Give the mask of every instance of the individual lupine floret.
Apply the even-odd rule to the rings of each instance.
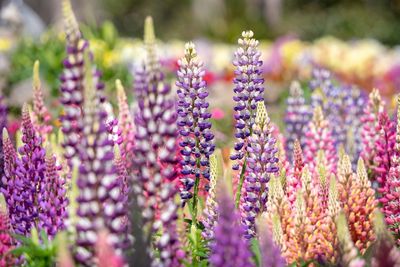
[[[291,169],[287,177],[286,192],[289,199],[290,203],[294,203],[296,198],[296,194],[297,190],[301,188],[301,177],[303,168],[305,165],[303,159],[303,154],[299,140],[295,140],[293,148],[293,169]]]
[[[379,139],[375,142],[376,152],[374,159],[374,164],[375,164],[373,181],[377,181],[378,185],[377,191],[382,194],[386,189],[386,183],[389,173],[390,169],[392,165],[391,159],[393,155],[396,139],[396,128],[395,124],[391,121],[386,111],[382,111],[384,112],[379,113],[379,123],[376,131],[379,132]]]
[[[284,259],[281,254],[280,248],[273,239],[273,237],[268,225],[267,221],[263,218],[258,218],[257,223],[257,227],[260,250],[261,256],[261,262],[260,267],[283,267],[287,265]]]
[[[239,47],[235,53],[233,64],[236,68],[234,82],[235,86],[234,91],[235,95],[233,99],[236,103],[234,108],[235,114],[236,142],[234,146],[235,151],[230,159],[237,162],[231,166],[233,169],[238,171],[238,177],[234,178],[238,181],[238,186],[236,194],[236,206],[239,203],[240,195],[245,173],[247,152],[248,139],[252,132],[252,128],[256,115],[257,102],[264,100],[263,95],[264,89],[263,85],[264,81],[262,77],[262,62],[260,59],[261,54],[258,48],[259,42],[253,38],[253,31],[244,31],[238,41]]]
[[[377,153],[376,143],[380,138],[380,134],[377,130],[379,123],[379,115],[382,111],[383,113],[384,103],[382,100],[378,90],[374,89],[369,95],[369,99],[366,107],[365,107],[363,116],[361,118],[362,123],[363,123],[361,135],[362,145],[362,150],[360,155],[364,160],[367,169],[374,171],[375,162],[374,161],[375,156]]]
[[[214,137],[211,131],[211,121],[210,123],[211,114],[208,110],[209,104],[207,100],[208,95],[209,95],[204,78],[205,72],[203,68],[203,63],[199,60],[193,43],[187,43],[185,46],[185,56],[178,61],[179,69],[177,72],[177,81],[178,107],[177,109],[178,117],[177,121],[181,138],[180,144],[182,157],[182,181],[183,187],[181,190],[181,196],[184,202],[193,197],[193,209],[196,210],[198,190],[206,190],[206,188],[199,189],[200,180],[209,180],[209,156],[213,153],[215,146],[212,141]]]
[[[387,177],[385,186],[381,189],[382,197],[379,199],[382,204],[382,209],[385,215],[388,226],[395,236],[396,236],[397,242],[400,242],[400,105],[397,111],[397,122],[395,139],[395,143],[393,149],[392,155],[390,161],[390,168]],[[400,96],[398,99],[398,106],[400,103]]]
[[[364,164],[362,159],[359,160],[357,170],[357,174],[353,173],[351,169],[351,162],[349,156],[345,155],[341,160],[338,172],[339,190],[339,197],[344,213],[345,214],[349,224],[349,230],[353,241],[362,254],[374,240],[375,236],[372,228],[373,222],[373,213],[377,206],[374,192],[368,179]]]
[[[255,121],[252,127],[252,135],[248,138],[247,153],[248,152],[246,173],[243,187],[243,191],[241,195],[240,209],[242,218],[242,221],[246,228],[246,233],[245,237],[249,239],[255,236],[255,219],[260,213],[266,210],[266,205],[268,198],[268,185],[271,175],[277,175],[279,170],[277,165],[278,161],[276,154],[277,150],[276,145],[276,140],[272,136],[270,122],[265,106],[263,102],[257,102],[257,113]]]
[[[61,90],[60,101],[64,109],[61,117],[62,129],[64,136],[64,155],[72,169],[72,164],[78,165],[79,152],[77,146],[82,134],[83,127],[79,122],[84,114],[82,110],[84,98],[84,87],[85,65],[90,63],[92,58],[84,55],[88,53],[89,45],[88,41],[83,38],[69,0],[63,0],[63,18],[66,35],[66,48],[67,56],[63,62],[64,68],[63,72],[60,78],[61,81],[60,92]],[[99,91],[105,87],[99,80],[101,73],[93,67],[94,83]],[[105,97],[101,97],[102,102]]]
[[[36,131],[41,135],[44,143],[48,140],[50,134],[53,128],[51,124],[51,115],[45,105],[41,83],[39,75],[39,61],[35,61],[33,69],[33,103],[32,122],[34,126]]]
[[[229,266],[246,267],[255,266],[251,258],[251,254],[248,241],[244,237],[245,232],[244,227],[240,222],[240,216],[228,191],[227,186],[223,182],[218,184],[219,188],[217,192],[217,198],[219,218],[214,230],[214,240],[211,245],[211,251],[209,261],[212,266],[217,267]]]
[[[30,235],[31,229],[44,219],[39,217],[39,213],[42,212],[39,203],[40,192],[45,179],[45,151],[42,147],[42,141],[39,135],[35,132],[27,105],[25,104],[22,110],[22,146],[17,149],[21,157],[16,157],[16,163],[14,189],[13,195],[5,197],[14,199],[15,212],[11,217],[11,223],[13,224],[14,230],[17,234],[28,236]],[[8,198],[7,203],[11,201]]]
[[[126,224],[123,223],[124,213],[124,206],[122,202],[123,197],[121,194],[121,184],[117,178],[117,173],[113,161],[113,142],[108,137],[107,127],[105,121],[107,114],[104,109],[101,97],[94,87],[92,72],[92,67],[87,63],[85,73],[85,100],[83,110],[84,115],[81,122],[84,126],[79,147],[79,156],[81,163],[77,183],[79,190],[79,194],[77,198],[78,205],[77,214],[78,217],[76,225],[77,234],[75,259],[81,264],[85,266],[92,266],[94,261],[95,245],[98,237],[97,235],[100,230],[106,229],[110,232],[112,245],[119,248],[124,239],[120,237],[126,234]]]
[[[218,172],[218,165],[217,158],[215,154],[210,156],[210,178],[209,189],[206,201],[204,212],[204,216],[205,218],[203,222],[204,228],[202,235],[206,240],[211,240],[215,237],[213,235],[214,233],[214,229],[216,222],[218,218],[216,198],[216,191],[217,179],[219,179]]]
[[[66,194],[66,187],[64,178],[60,176],[61,166],[57,161],[56,156],[51,152],[51,148],[49,145],[46,150],[45,167],[45,176],[40,188],[39,199],[39,205],[42,211],[39,215],[39,228],[45,230],[48,236],[52,238],[60,231],[65,230],[65,221],[68,215],[67,210],[68,200]]]
[[[334,145],[334,141],[332,137],[332,133],[327,120],[323,116],[321,107],[319,106],[315,108],[312,122],[310,122],[309,127],[309,132],[305,135],[307,136],[305,152],[305,157],[306,161],[309,165],[310,170],[312,173],[316,173],[316,162],[318,151],[321,150],[325,152],[325,156],[327,161],[327,165],[326,167],[327,171],[334,173],[336,172],[336,163],[337,159],[336,150]]]
[[[135,132],[134,120],[132,115],[127,101],[127,97],[124,89],[120,80],[117,80],[116,82],[118,105],[119,110],[118,119],[118,127],[121,132],[121,136],[122,138],[120,146],[121,150],[121,155],[125,162],[127,170],[132,170],[134,159]]]
[[[400,267],[400,252],[395,243],[392,236],[388,230],[386,225],[384,215],[376,209],[374,219],[374,227],[377,239],[373,246],[374,246],[374,252],[371,261],[371,267],[391,266],[396,267]]]
[[[352,240],[347,224],[346,220],[346,216],[342,213],[338,215],[337,222],[336,221],[337,226],[338,238],[340,246],[341,256],[341,260],[340,258],[341,263],[345,266],[358,267],[362,267],[366,266],[365,260],[360,257],[357,249]]]
[[[14,248],[15,244],[12,235],[12,229],[9,218],[7,209],[7,205],[5,200],[3,194],[0,194],[0,267],[14,266],[16,262],[14,257],[11,252]]]
[[[17,154],[13,144],[8,135],[7,129],[3,128],[2,133],[2,140],[4,155],[4,167],[3,171],[1,191],[4,195],[7,203],[8,214],[10,217],[13,228],[16,227],[15,223],[17,211],[16,212],[17,207],[15,204],[15,197],[17,193],[16,179],[16,175],[15,171],[17,166],[16,165]]]
[[[311,113],[309,107],[306,103],[300,83],[297,81],[293,81],[290,86],[289,95],[287,99],[287,105],[285,117],[286,131],[286,149],[290,155],[289,158],[291,159],[293,158],[292,151],[294,151],[294,143],[297,139],[304,148],[306,139],[305,135],[305,131],[309,121],[311,118]]]

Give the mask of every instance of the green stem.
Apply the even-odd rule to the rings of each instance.
[[[238,208],[240,202],[241,192],[241,191],[243,184],[245,176],[246,166],[246,159],[245,159],[243,164],[239,179],[239,182],[236,194],[236,208]]]

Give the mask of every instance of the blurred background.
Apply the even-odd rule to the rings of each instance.
[[[166,40],[174,38],[187,39],[205,37],[221,41],[232,42],[243,29],[252,28],[257,34],[258,38],[265,38],[272,39],[285,34],[294,34],[305,40],[311,40],[326,35],[332,35],[342,39],[364,38],[368,37],[377,39],[388,45],[394,45],[400,42],[400,0],[161,0],[71,0],[80,20],[91,26],[99,25],[106,20],[111,21],[122,35],[132,37],[141,35],[144,17],[150,14],[154,18],[159,38]],[[46,26],[57,22],[60,17],[59,7],[60,1],[38,0],[24,0],[25,5],[38,14]],[[2,7],[10,1],[0,0]],[[22,0],[11,1],[19,4]]]

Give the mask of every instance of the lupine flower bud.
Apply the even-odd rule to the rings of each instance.
[[[309,132],[305,135],[307,136],[305,152],[305,158],[309,165],[311,173],[316,173],[316,163],[317,155],[319,150],[323,150],[328,164],[325,168],[330,172],[335,173],[336,169],[336,162],[337,160],[336,151],[332,137],[332,133],[329,127],[328,121],[323,117],[322,111],[321,107],[316,107],[314,111],[313,121],[309,123]]]
[[[34,126],[36,131],[41,135],[44,143],[48,140],[50,134],[53,128],[51,124],[51,115],[46,107],[44,103],[43,93],[40,80],[39,73],[39,61],[35,61],[33,69],[33,103],[32,122]]]
[[[243,226],[240,222],[240,218],[239,214],[235,208],[234,203],[224,183],[219,183],[220,189],[217,193],[217,198],[219,218],[218,219],[217,224],[214,230],[214,240],[211,246],[211,252],[209,260],[211,265],[215,267],[231,266],[246,267],[255,266],[251,259],[251,254],[248,242],[244,237],[245,232]]]
[[[241,169],[238,174],[239,185],[237,190],[237,197],[238,195],[240,194],[245,172],[245,163],[247,155],[247,151],[248,139],[251,134],[256,114],[257,102],[264,100],[263,95],[264,89],[263,85],[264,81],[262,77],[262,62],[260,59],[261,52],[257,49],[259,42],[252,37],[254,35],[252,31],[244,31],[238,41],[239,47],[235,53],[233,64],[236,68],[234,82],[235,86],[234,91],[235,95],[232,99],[237,103],[234,108],[235,114],[235,125],[236,131],[235,136],[237,140],[234,147],[235,152],[230,159],[237,162],[231,167],[235,170]],[[236,202],[240,199],[236,198]]]
[[[252,134],[249,138],[249,142],[247,148],[248,155],[247,162],[247,166],[243,190],[241,195],[240,212],[241,210],[242,221],[246,228],[246,238],[250,238],[255,236],[255,219],[257,215],[266,210],[266,205],[268,197],[268,183],[272,174],[277,174],[279,169],[277,165],[278,159],[275,155],[277,151],[275,138],[272,137],[270,122],[265,106],[263,102],[257,102],[257,114],[252,129]]]
[[[311,113],[303,95],[303,91],[299,82],[294,80],[290,85],[289,96],[287,100],[287,105],[285,117],[286,131],[286,147],[287,151],[293,151],[294,147],[294,143],[297,139],[304,148],[306,138],[305,135],[307,125],[311,117]],[[290,160],[294,156],[290,152]]]
[[[0,193],[0,267],[14,266],[15,262],[15,258],[11,253],[14,247],[14,241],[12,237],[12,230],[8,214],[5,200],[3,195]]]
[[[376,153],[377,155],[376,143],[380,137],[379,131],[377,130],[379,123],[379,115],[383,110],[384,104],[382,100],[378,90],[376,88],[370,93],[368,102],[365,108],[363,116],[361,118],[362,123],[363,123],[361,136],[362,142],[362,151],[360,156],[363,158],[367,168],[373,170],[374,164],[374,160]]]
[[[176,84],[178,88],[177,92],[178,96],[178,119],[177,123],[179,128],[181,152],[183,158],[181,163],[182,165],[182,181],[183,187],[181,190],[181,196],[184,201],[198,193],[200,180],[208,180],[210,175],[209,172],[209,156],[213,153],[215,146],[212,141],[214,137],[211,131],[211,113],[208,112],[209,105],[207,98],[209,94],[204,79],[205,72],[203,68],[203,63],[199,60],[193,43],[187,43],[185,46],[185,54],[183,58],[178,61],[179,69],[177,72],[177,80]],[[206,190],[205,187],[200,190]]]

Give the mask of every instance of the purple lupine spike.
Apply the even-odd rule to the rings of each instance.
[[[120,127],[119,128],[119,123],[118,119],[113,118],[109,120],[108,120],[106,124],[107,126],[107,130],[110,136],[109,138],[113,141],[114,144],[121,145],[123,141],[122,135],[122,131]]]
[[[123,87],[120,80],[117,80],[116,83],[118,103],[119,112],[118,119],[118,126],[121,132],[121,144],[120,146],[121,150],[121,154],[126,163],[127,170],[132,170],[133,164],[134,159],[135,131],[134,121],[129,108],[126,95]]]
[[[174,153],[176,141],[176,117],[174,100],[170,98],[170,87],[164,82],[162,73],[159,66],[159,61],[155,54],[155,40],[153,27],[151,18],[146,18],[145,25],[145,44],[147,52],[147,60],[142,69],[136,72],[135,79],[135,90],[137,98],[137,105],[135,111],[135,123],[136,127],[135,140],[135,163],[138,168],[138,172],[135,176],[137,180],[147,195],[144,199],[144,195],[138,196],[138,203],[143,206],[143,218],[146,222],[151,224],[155,217],[157,200],[161,184],[166,180],[172,180],[177,176],[172,165],[175,165]]]
[[[44,229],[49,237],[52,238],[60,231],[65,230],[65,221],[67,217],[67,210],[68,200],[66,196],[66,191],[65,180],[60,176],[60,172],[62,169],[61,165],[57,161],[55,155],[50,152],[50,146],[47,149],[47,154],[45,160],[46,167],[45,172],[45,177],[41,186],[38,199],[39,199],[39,205],[42,211],[39,215],[39,228]]]
[[[12,219],[14,219],[13,223],[14,229],[17,234],[28,236],[32,228],[37,227],[42,219],[38,214],[42,212],[39,197],[41,189],[45,179],[45,171],[46,167],[45,162],[45,150],[41,147],[42,143],[41,137],[36,133],[32,124],[28,107],[25,103],[22,110],[22,146],[18,150],[21,158],[16,157],[16,163],[14,191],[13,198],[14,196],[15,213]]]
[[[244,238],[245,232],[244,226],[240,222],[240,216],[228,191],[227,186],[223,183],[219,183],[219,190],[217,193],[218,210],[219,216],[214,232],[214,239],[211,245],[211,251],[209,261],[212,266],[217,267],[229,266],[244,267],[248,267],[255,266],[251,259],[252,255],[249,249],[249,245],[248,240]]]
[[[180,144],[182,157],[182,180],[181,197],[184,202],[193,197],[193,208],[196,209],[197,195],[200,189],[206,191],[208,188],[199,188],[201,178],[204,180],[207,187],[210,174],[209,165],[209,156],[213,153],[215,146],[213,142],[214,135],[211,131],[210,113],[208,110],[209,105],[207,98],[209,94],[204,79],[205,72],[203,68],[203,63],[198,59],[196,50],[194,44],[190,42],[185,45],[185,56],[178,61],[179,69],[177,72],[177,80],[176,84],[178,88],[177,92],[178,96],[178,124],[181,140]]]
[[[263,85],[264,81],[262,77],[262,60],[260,60],[261,53],[258,49],[259,42],[253,38],[253,31],[244,31],[238,41],[239,47],[235,53],[233,64],[236,68],[234,81],[235,85],[234,91],[235,95],[232,99],[237,103],[234,108],[235,114],[234,116],[236,121],[235,125],[236,131],[235,136],[237,140],[234,146],[235,152],[230,159],[237,162],[232,166],[233,170],[238,170],[242,168],[238,173],[239,177],[235,177],[238,183],[236,202],[238,204],[245,171],[245,166],[247,151],[248,138],[251,134],[252,128],[256,113],[257,102],[264,100],[263,95],[264,89]]]
[[[259,242],[261,257],[261,262],[260,267],[282,267],[286,266],[286,260],[282,257],[280,248],[273,239],[273,235],[269,229],[268,224],[266,220],[261,219],[258,222],[257,226],[259,234]]]
[[[47,141],[48,136],[52,131],[53,128],[51,124],[51,115],[46,107],[44,103],[44,99],[39,74],[39,61],[35,61],[33,71],[33,103],[32,122],[34,126],[36,131],[41,135],[43,139],[43,143]]]
[[[113,163],[113,141],[108,137],[107,126],[105,122],[107,115],[104,106],[104,99],[95,84],[97,77],[95,77],[90,62],[86,61],[84,85],[85,92],[83,111],[83,117],[78,123],[83,125],[82,134],[78,148],[80,162],[78,182],[79,194],[77,198],[78,205],[77,214],[78,216],[76,226],[77,234],[75,259],[83,266],[92,266],[94,262],[95,244],[97,240],[98,232],[103,229],[107,229],[110,233],[112,240],[112,245],[119,249],[124,239],[120,237],[126,233],[126,225],[124,222],[124,205],[121,203],[123,199],[121,192],[121,184],[117,178],[117,172]],[[84,57],[88,57],[87,52]]]
[[[64,134],[64,157],[67,159],[71,169],[73,169],[72,164],[79,166],[79,152],[77,146],[82,134],[82,126],[79,122],[83,114],[82,108],[83,104],[84,78],[85,63],[89,63],[84,60],[92,62],[92,57],[85,58],[84,54],[89,50],[89,44],[87,40],[83,39],[69,0],[63,0],[63,18],[65,26],[67,51],[67,56],[63,63],[64,69],[60,78],[61,82],[61,92],[60,101],[65,111],[61,117],[62,126],[62,130]],[[93,81],[99,91],[104,90],[104,85],[100,81],[101,73],[95,68],[93,68]],[[101,96],[99,100],[104,101],[104,96]]]
[[[246,229],[245,237],[249,239],[255,236],[255,220],[258,215],[266,210],[266,205],[268,197],[268,183],[272,174],[277,174],[279,170],[278,165],[278,159],[276,156],[277,151],[276,144],[276,140],[272,135],[272,131],[269,118],[265,106],[263,102],[258,102],[257,107],[257,115],[254,123],[252,127],[252,134],[249,138],[249,142],[247,148],[248,156],[246,173],[244,183],[243,192],[241,196],[240,209],[243,223]]]
[[[7,130],[3,127],[2,135],[2,139],[4,155],[4,172],[2,178],[2,182],[1,191],[4,195],[7,203],[8,212],[11,222],[13,229],[16,227],[16,207],[17,209],[15,196],[18,199],[15,182],[16,182],[16,174],[15,176],[17,154],[13,144],[9,137]]]
[[[303,149],[304,147],[306,138],[305,137],[305,131],[308,123],[311,117],[311,113],[303,95],[303,91],[299,82],[297,81],[293,81],[290,87],[290,94],[287,100],[287,105],[285,117],[286,131],[286,150],[289,154],[291,160],[293,157],[292,153],[294,146],[294,141],[298,139]]]
[[[156,242],[156,247],[158,248],[160,256],[159,259],[155,259],[151,265],[155,267],[157,266],[179,267],[184,265],[181,262],[185,255],[184,251],[181,248],[177,232],[177,228],[176,221],[178,217],[177,213],[178,207],[175,200],[176,189],[172,183],[164,183],[161,188],[160,201],[160,213],[159,217],[155,222],[153,227],[155,231],[162,230],[161,235]]]

